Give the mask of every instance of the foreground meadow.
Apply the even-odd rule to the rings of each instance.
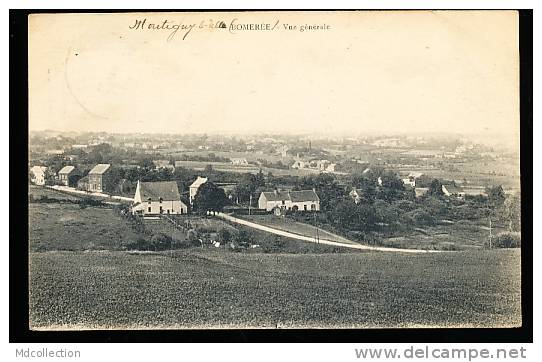
[[[292,254],[241,254],[208,249],[190,249],[181,251],[154,253],[136,253],[117,251],[64,251],[34,252],[30,253],[30,321],[32,329],[155,328],[272,328],[317,327],[352,328],[373,327],[423,327],[440,326],[463,327],[486,327],[517,326],[521,323],[519,250],[487,250],[435,254],[409,255],[398,253]]]

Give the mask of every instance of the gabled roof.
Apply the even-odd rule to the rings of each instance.
[[[62,174],[68,174],[74,171],[75,167],[73,166],[65,166],[57,173]]]
[[[191,188],[194,187],[198,188],[208,180],[206,177],[202,177],[198,176],[196,180],[190,185]]]
[[[290,197],[292,202],[315,201],[319,201],[319,198],[314,190],[303,190],[301,191],[290,191]]]
[[[454,185],[442,185],[442,187],[446,189],[450,194],[456,194],[463,193],[464,191],[461,187]]]
[[[38,173],[44,173],[47,169],[47,167],[43,166],[34,166],[32,167],[31,168],[31,172],[35,174]]]
[[[425,195],[429,192],[429,188],[416,187],[415,189],[414,187],[415,195],[416,197],[420,197]]]
[[[92,168],[89,173],[90,174],[102,174],[104,173],[110,168],[110,164],[98,164]]]
[[[268,201],[275,201],[290,200],[290,196],[288,192],[286,191],[276,191],[274,192],[262,192],[262,193]]]
[[[142,201],[147,201],[150,197],[151,201],[156,201],[158,201],[161,197],[163,201],[176,201],[180,200],[180,196],[177,184],[175,181],[164,181],[162,182],[140,182],[140,193]]]
[[[296,202],[315,201],[319,201],[319,198],[314,190],[303,190],[301,191],[291,191],[261,192],[268,201],[287,201]]]
[[[410,172],[407,177],[411,177],[418,178],[425,174],[422,172]]]
[[[160,167],[168,166],[172,166],[173,168],[173,165],[170,165],[170,161],[168,160],[161,159],[159,160],[153,160],[153,164],[156,166],[162,166]]]

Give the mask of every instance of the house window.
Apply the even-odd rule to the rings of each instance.
[[[151,205],[151,198],[148,198],[148,204]]]
[[[151,213],[151,207],[148,207],[148,212]]]
[[[307,211],[307,205],[305,205],[307,204],[303,205],[304,209],[304,211]]]
[[[159,199],[159,203],[162,203],[163,200],[164,199],[160,197]]]
[[[167,214],[170,214],[170,210],[168,208],[167,210]]]
[[[163,207],[161,206],[160,205],[159,210],[160,214],[164,213],[163,212]]]
[[[285,205],[285,200],[282,200],[282,205]]]
[[[316,205],[315,204],[311,204],[311,210],[314,211],[316,210]]]

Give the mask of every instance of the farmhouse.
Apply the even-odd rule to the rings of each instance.
[[[413,187],[416,187],[416,180],[422,176],[425,175],[421,172],[410,172],[406,178],[402,179],[404,185],[409,185]]]
[[[189,200],[190,204],[193,204],[195,196],[196,196],[198,190],[201,185],[208,181],[207,177],[202,177],[198,176],[196,180],[189,186]]]
[[[64,166],[58,173],[58,179],[61,184],[72,187],[76,185],[81,176],[79,172],[75,167],[76,166]]]
[[[111,170],[110,164],[98,164],[93,168],[91,169],[88,175],[89,177],[89,191],[95,191],[102,192],[107,191],[109,187],[108,183],[110,175],[110,168]]]
[[[30,177],[31,182],[37,185],[44,185],[46,177],[47,167],[43,166],[34,166],[30,169],[30,173],[31,179]]]
[[[248,166],[248,161],[244,158],[230,158],[231,162],[233,165],[244,166]]]
[[[419,187],[415,187],[417,188],[414,188],[415,193],[415,197],[418,198],[422,197],[428,194],[429,190],[429,188]]]
[[[296,169],[302,169],[307,167],[307,163],[303,161],[299,160],[297,160],[292,164],[291,168]]]
[[[465,192],[461,187],[452,184],[448,185],[442,185],[442,190],[445,196],[452,196],[460,198],[464,197],[466,193]]]
[[[153,164],[154,164],[156,170],[167,169],[171,170],[173,173],[175,169],[175,166],[171,164],[169,160],[153,160]]]
[[[138,181],[134,198],[134,203],[132,207],[132,213],[136,215],[148,215],[171,214],[186,214],[188,211],[187,205],[181,201],[180,195],[176,181],[152,182],[144,182]]]
[[[320,199],[314,190],[290,191],[282,191],[277,190],[270,192],[261,192],[258,202],[258,208],[270,211],[276,208],[278,209],[308,211],[320,211]]]

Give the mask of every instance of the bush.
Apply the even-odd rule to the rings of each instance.
[[[219,230],[218,237],[220,242],[226,243],[230,241],[231,241],[232,235],[231,237],[231,232],[227,229],[225,228],[223,228]]]
[[[136,240],[128,243],[122,246],[126,249],[129,250],[133,250],[146,251],[151,250],[153,249],[150,244],[145,238],[141,237],[140,237]]]
[[[157,233],[152,235],[150,243],[153,248],[157,251],[161,251],[170,249],[172,244],[172,240],[171,237],[163,233]]]
[[[516,232],[507,232],[496,235],[492,240],[492,247],[497,248],[519,248],[521,245],[521,234]]]
[[[243,229],[241,229],[234,238],[234,240],[235,244],[241,246],[241,247],[245,247],[249,246],[252,240],[252,236],[247,230]]]
[[[420,226],[427,226],[434,225],[435,223],[435,219],[433,215],[426,211],[421,209],[418,209],[408,213],[408,216],[411,217],[415,225]]]

